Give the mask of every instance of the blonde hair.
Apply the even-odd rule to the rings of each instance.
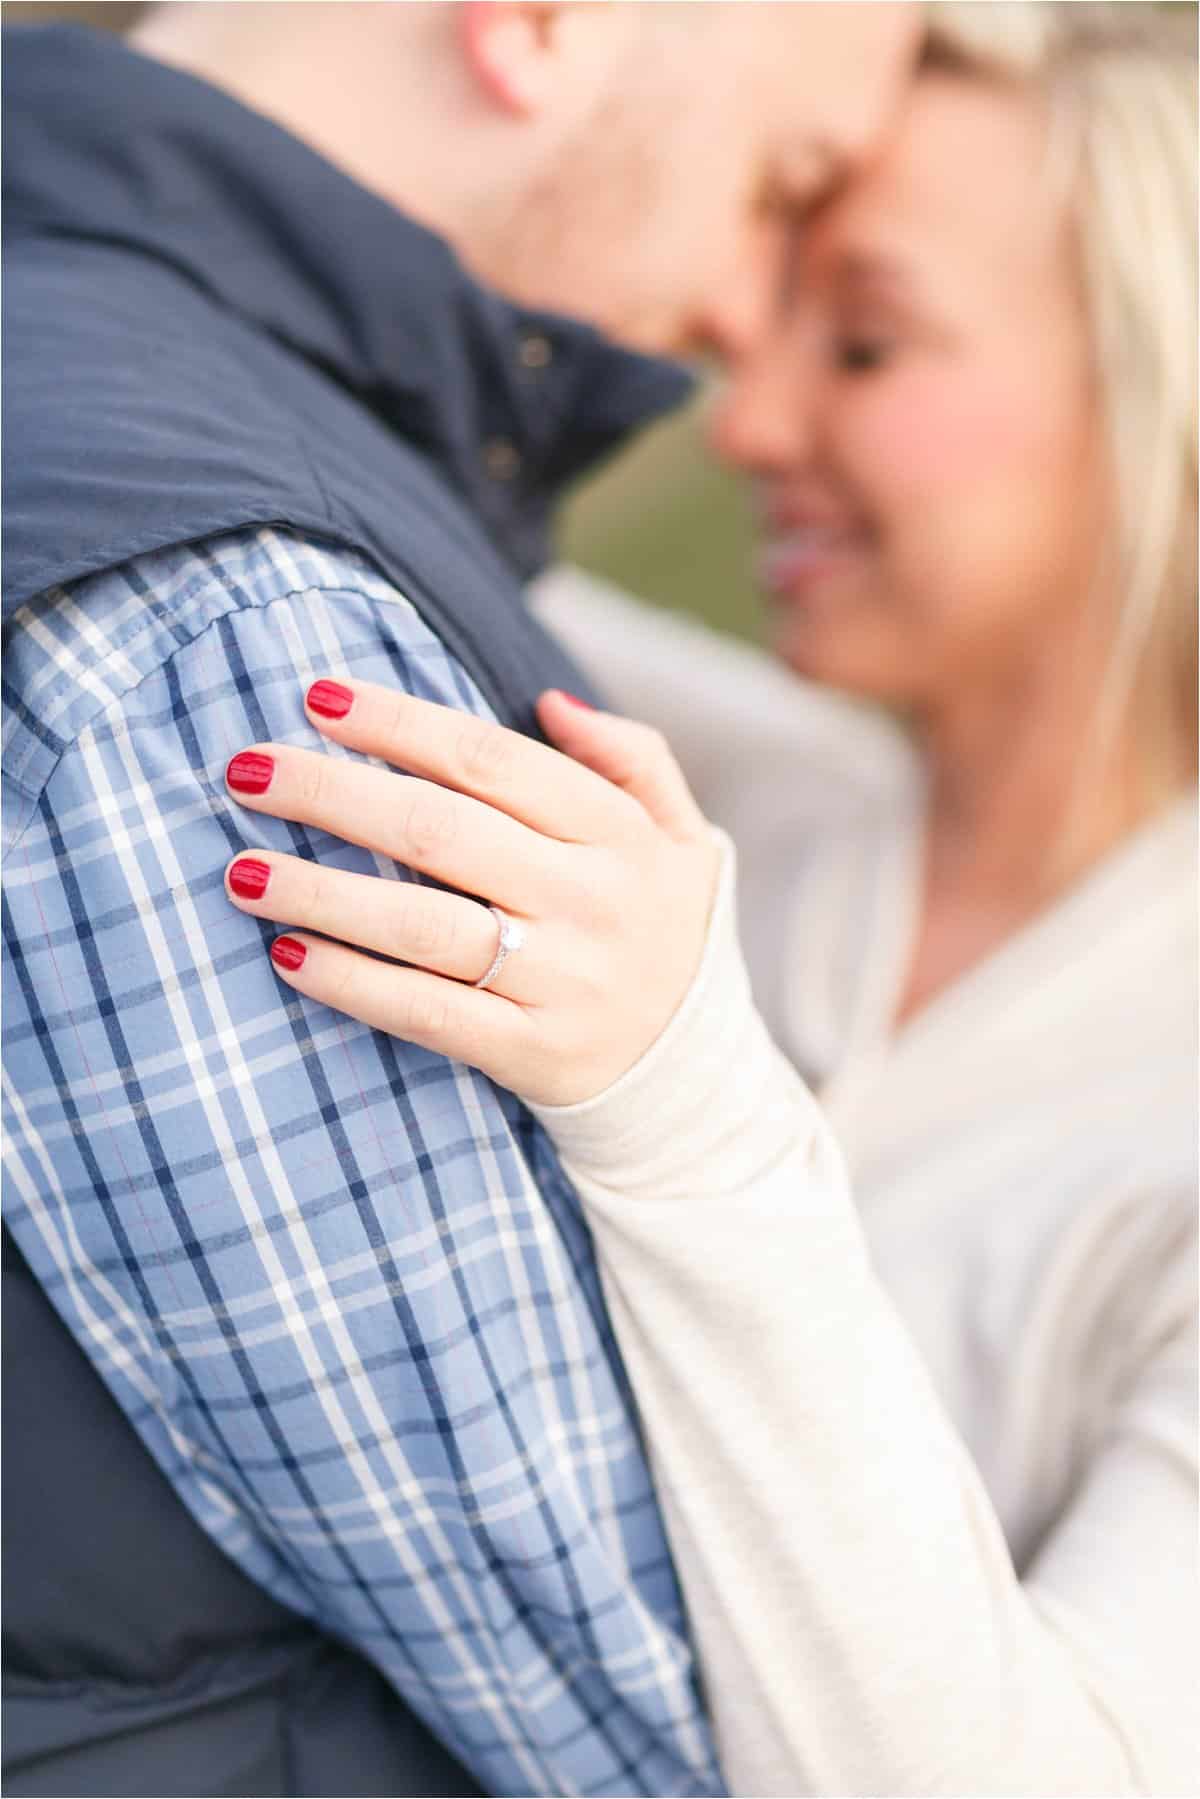
[[[1140,748],[1146,803],[1156,806],[1179,786],[1181,769],[1195,766],[1197,725],[1196,13],[1193,5],[1103,4],[1090,0],[998,0],[990,5],[944,0],[929,7],[928,61],[931,66],[1016,80],[1031,86],[1047,108],[1051,162],[1060,179],[1079,248],[1099,397],[1107,428],[1116,499],[1113,540],[1105,546],[1105,587],[1118,595],[1108,673],[1096,720],[1095,748],[1106,751],[1127,722]]]

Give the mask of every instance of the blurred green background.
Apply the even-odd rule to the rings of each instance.
[[[575,492],[563,515],[560,544],[564,555],[646,597],[691,612],[744,635],[757,636],[760,614],[749,576],[751,552],[747,509],[739,486],[706,458],[702,444],[703,415],[707,401],[703,398],[684,412],[654,428]],[[123,31],[141,9],[134,4],[65,4],[58,0],[15,0],[0,7],[4,21],[48,22],[58,16]]]
[[[651,429],[634,445],[576,491],[566,510],[560,540],[564,555],[648,598],[698,615],[710,622],[754,639],[760,635],[761,613],[751,578],[753,547],[749,513],[743,488],[706,455],[703,445],[704,414],[712,396],[703,396],[685,412]]]

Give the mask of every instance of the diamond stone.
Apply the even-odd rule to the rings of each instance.
[[[524,947],[526,936],[525,928],[520,922],[506,917],[500,925],[499,948],[507,952],[514,952]]]

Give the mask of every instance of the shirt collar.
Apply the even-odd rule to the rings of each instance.
[[[631,431],[685,397],[690,379],[674,365],[619,349],[592,328],[571,319],[515,306],[473,280],[445,242],[366,189],[284,130],[201,80],[135,53],[117,39],[76,27],[52,26],[9,30],[5,63],[5,229],[10,233],[48,232],[102,238],[170,262],[240,315],[317,364],[436,461],[524,573],[541,563],[550,512],[566,484]]]

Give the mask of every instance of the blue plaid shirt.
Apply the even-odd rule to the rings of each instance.
[[[267,529],[152,555],[42,598],[19,613],[8,658],[5,739],[6,1219],[49,1296],[195,1517],[227,1553],[277,1598],[360,1648],[492,1792],[528,1794],[713,1794],[721,1791],[661,1523],[602,1301],[588,1235],[549,1142],[519,1104],[473,1071],[369,1030],[281,987],[265,953],[272,930],[228,905],[221,874],[234,851],[264,846],[399,880],[413,877],[365,851],[231,805],[222,778],[230,754],[265,738],[342,753],[306,725],[301,693],[314,676],[345,672],[485,714],[486,702],[405,600],[356,556]]]

